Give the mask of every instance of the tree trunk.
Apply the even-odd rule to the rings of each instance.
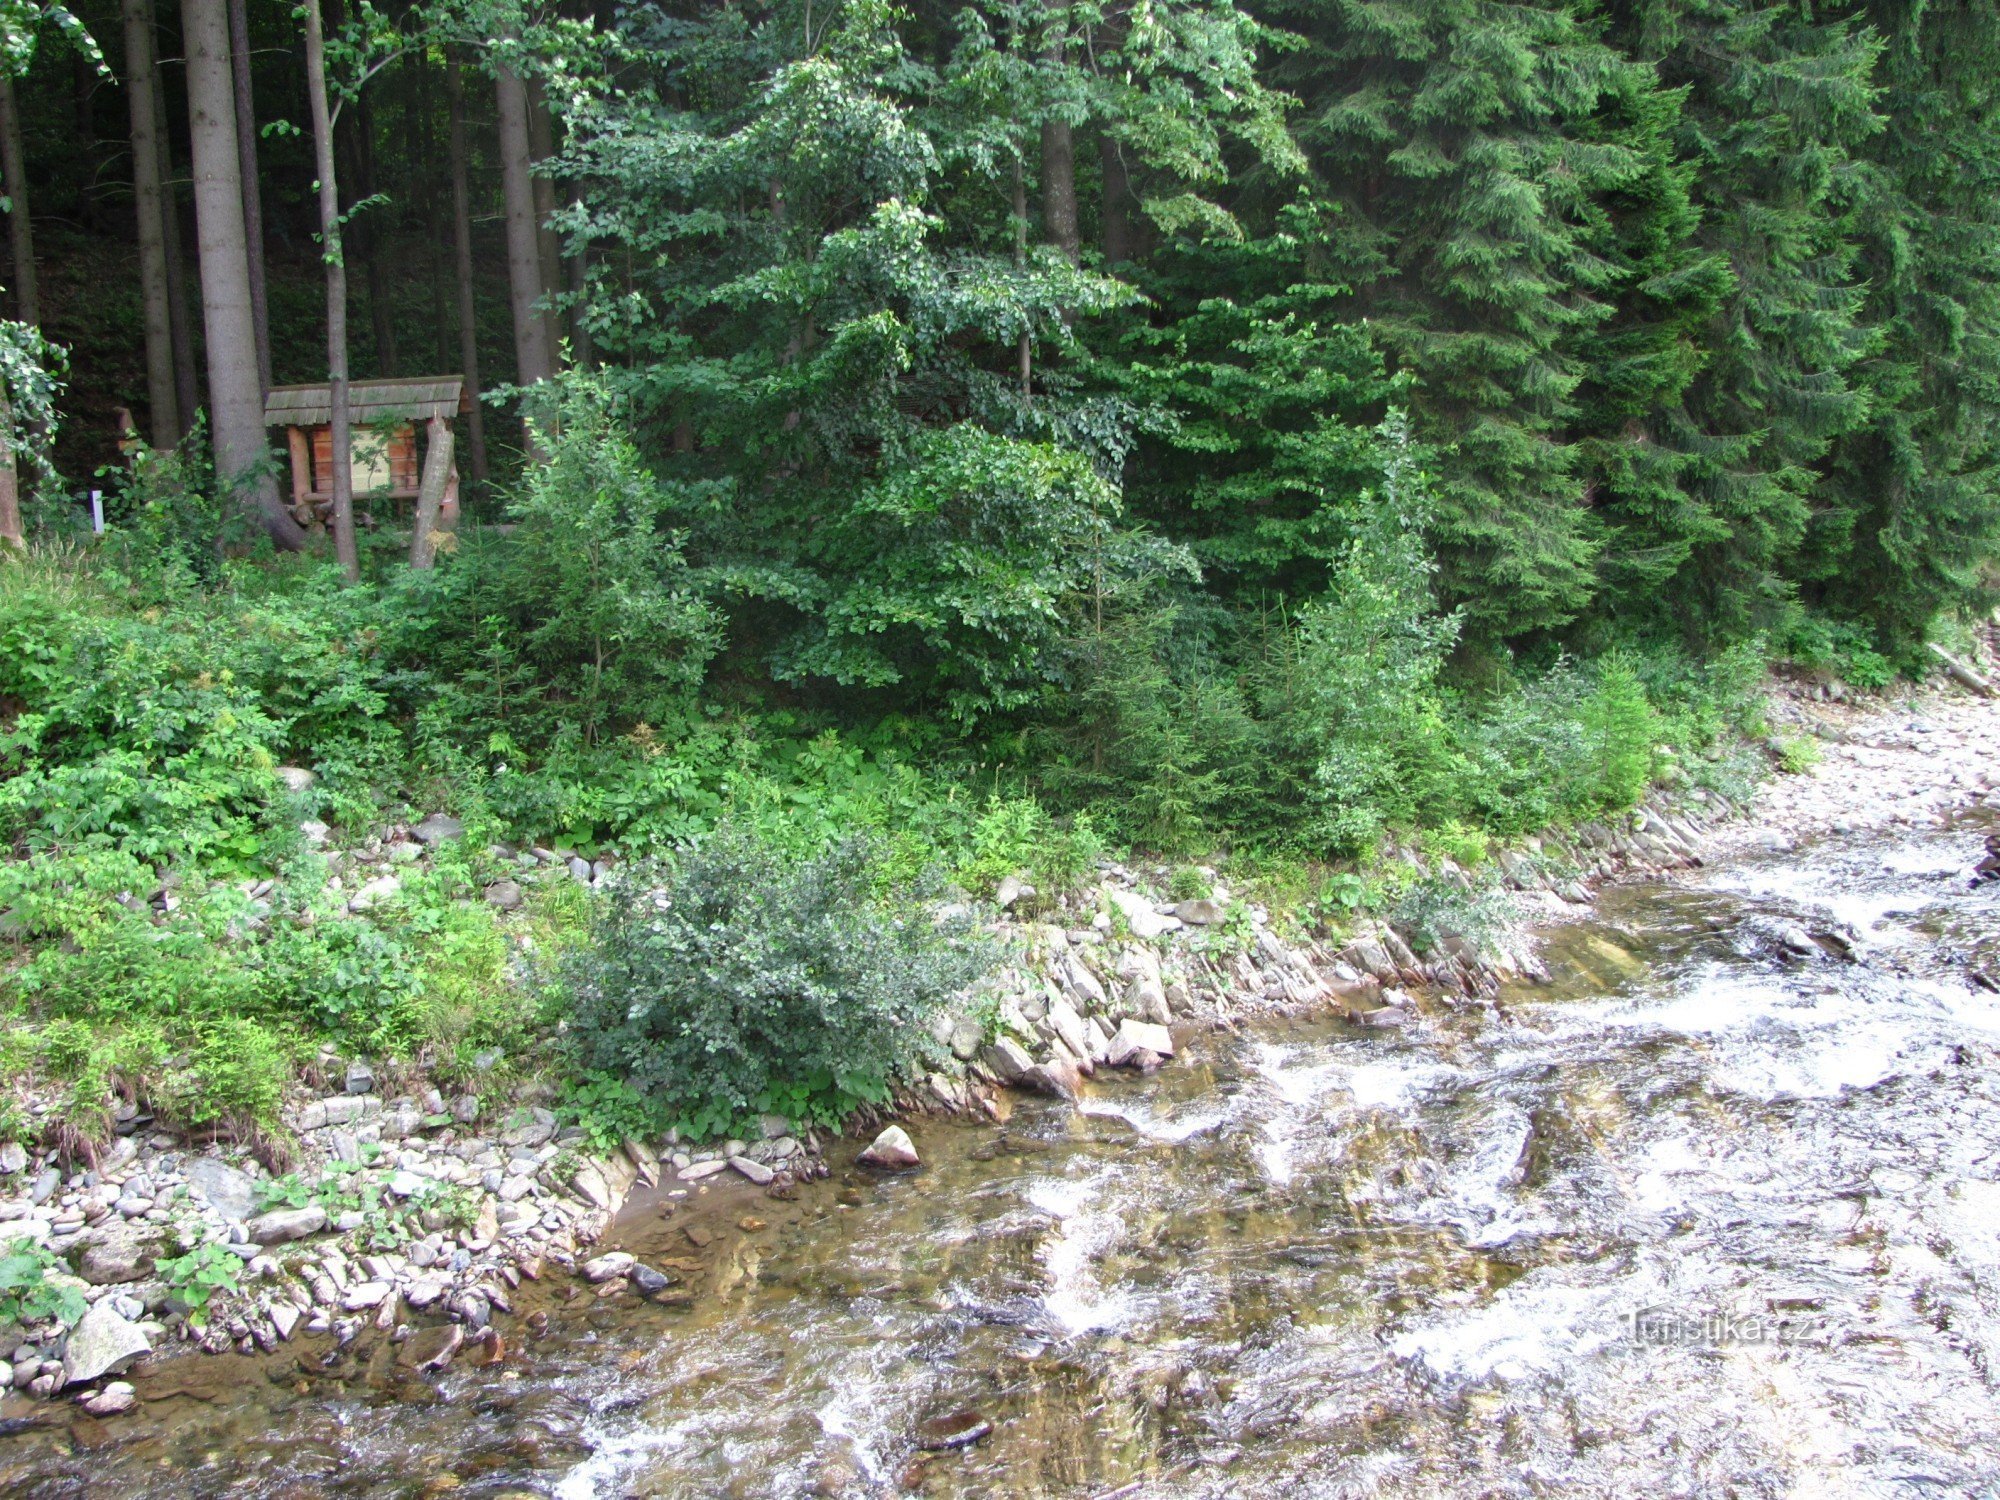
[[[1100,134],[1100,158],[1102,173],[1102,247],[1107,265],[1118,265],[1131,261],[1133,254],[1132,224],[1131,219],[1132,191],[1120,144],[1111,134]]]
[[[25,543],[19,500],[19,479],[17,457],[12,439],[13,427],[12,409],[4,394],[0,392],[0,544],[18,550],[25,550]]]
[[[527,93],[520,77],[504,67],[495,67],[496,94],[511,302],[517,363],[516,381],[525,387],[549,378],[553,371],[548,328],[537,305],[544,290],[537,233],[535,204],[530,175],[530,144]]]
[[[591,335],[584,316],[584,303],[588,287],[588,243],[579,239],[575,254],[566,260],[569,286],[572,302],[570,320],[572,357],[576,365],[587,368],[594,362],[594,350]],[[582,200],[580,196],[576,199],[576,206],[581,208]]]
[[[413,57],[413,86],[405,101],[405,127],[406,149],[412,169],[409,179],[413,194],[421,200],[435,353],[433,368],[440,372],[450,369],[451,359],[442,250],[443,243],[437,163],[438,155],[433,119],[429,53],[421,50]]]
[[[195,321],[191,313],[182,218],[167,111],[165,82],[155,58],[155,141],[162,186],[161,214],[169,292],[169,308],[179,423],[179,436],[186,436],[202,404],[194,345]]]
[[[303,545],[303,533],[281,501],[266,446],[250,296],[226,7],[226,0],[182,0],[212,435],[218,485],[241,488],[275,542],[293,550]]]
[[[1021,152],[1017,147],[1013,163],[1014,261],[1017,268],[1025,267],[1028,241],[1028,214],[1024,167]],[[1020,389],[1024,401],[1032,398],[1032,370],[1033,344],[1031,330],[1024,326],[1018,337],[1017,358]]]
[[[268,393],[272,383],[272,369],[264,243],[250,47],[246,0],[228,0],[237,141],[250,292],[261,391]]]
[[[452,184],[454,242],[461,371],[470,403],[468,430],[471,475],[475,484],[484,487],[488,476],[478,360],[475,292],[471,238],[468,149],[462,69],[455,48],[448,53],[445,78],[450,110],[449,141]]]
[[[141,292],[144,313],[150,432],[153,447],[165,450],[177,443],[183,430],[175,383],[174,346],[162,197],[162,175],[156,126],[157,75],[154,60],[153,22],[151,0],[121,0],[126,52],[126,72]]]
[[[307,81],[314,142],[327,304],[327,345],[331,406],[332,521],[337,558],[350,584],[360,581],[353,507],[351,452],[352,439],[348,361],[346,274],[342,250],[340,212],[331,117],[326,90],[324,35],[318,0],[304,0]]]
[[[557,199],[556,184],[543,168],[554,154],[552,121],[539,80],[531,77],[525,81],[529,107],[528,118],[531,161],[534,168],[530,178],[534,199],[538,249],[544,293],[549,305],[545,315],[552,361],[568,331],[561,315],[555,309],[556,298],[566,287],[567,277],[563,263],[560,238],[552,225]]]
[[[327,305],[327,348],[330,396],[332,523],[337,559],[350,585],[360,581],[354,518],[351,456],[352,436],[348,359],[346,270],[344,265],[332,119],[327,98],[323,25],[318,0],[305,0],[306,60],[309,107],[312,121]]]
[[[1080,240],[1072,129],[1068,122],[1053,118],[1044,122],[1042,128],[1042,177],[1044,226],[1050,242],[1058,246],[1073,264],[1080,258]]]
[[[9,227],[17,318],[22,322],[39,328],[41,315],[24,154],[13,78],[0,70],[0,168],[9,202]]]
[[[432,418],[428,424],[426,457],[420,481],[410,553],[410,566],[420,570],[432,567],[440,536],[449,529],[444,513],[447,489],[453,476],[454,435],[450,423],[442,418]]]

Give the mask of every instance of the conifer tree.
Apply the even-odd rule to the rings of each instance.
[[[1610,311],[1602,298],[1615,278],[1588,235],[1602,196],[1635,181],[1646,165],[1629,146],[1602,137],[1595,124],[1607,93],[1646,82],[1596,32],[1585,5],[1559,0],[1334,0],[1270,0],[1271,15],[1299,33],[1306,45],[1278,62],[1277,77],[1305,101],[1298,125],[1324,189],[1346,210],[1333,266],[1357,287],[1357,303],[1404,370],[1413,374],[1418,435],[1438,452],[1436,538],[1440,543],[1445,597],[1464,606],[1469,629],[1490,639],[1563,624],[1591,600],[1598,543],[1571,434],[1585,342]]]
[[[1992,4],[1914,4],[1877,0],[1865,9],[1884,43],[1877,72],[1883,130],[1871,143],[1855,228],[1868,297],[1863,316],[1882,333],[1882,349],[1856,373],[1871,399],[1867,421],[1841,439],[1824,489],[1822,516],[1802,571],[1810,599],[1875,626],[1880,644],[1902,653],[1919,642],[1937,610],[1992,603],[1984,565],[2000,550],[2000,17]]]

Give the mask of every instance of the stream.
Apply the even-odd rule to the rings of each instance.
[[[2000,1496],[2000,1000],[1966,979],[1965,953],[2000,932],[2000,887],[1967,888],[1987,826],[1968,822],[1754,853],[1679,882],[1608,888],[1593,920],[1546,935],[1551,984],[1511,989],[1498,1012],[1429,1008],[1421,1025],[1383,1033],[1310,1018],[1207,1033],[1155,1077],[1098,1075],[1082,1112],[1024,1099],[1003,1127],[914,1121],[922,1171],[874,1177],[835,1152],[835,1174],[784,1203],[745,1197],[709,1232],[714,1272],[688,1307],[549,1296],[551,1327],[538,1339],[510,1324],[506,1359],[421,1379],[396,1369],[391,1349],[179,1361],[133,1415],[98,1423],[60,1409],[0,1437],[0,1492],[28,1500],[77,1495],[613,1497],[971,1496]],[[686,1228],[654,1215],[627,1243],[660,1256]],[[991,1426],[965,1447],[920,1448]]]

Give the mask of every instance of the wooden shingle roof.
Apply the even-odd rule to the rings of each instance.
[[[450,419],[464,408],[463,379],[459,375],[418,379],[357,380],[350,383],[351,418],[356,427],[385,420],[423,422],[436,415]],[[276,386],[267,395],[264,418],[266,426],[316,426],[331,422],[331,389],[329,383]]]

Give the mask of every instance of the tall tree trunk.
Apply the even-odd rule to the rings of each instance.
[[[549,378],[553,369],[548,327],[537,305],[544,291],[532,184],[528,100],[522,79],[505,67],[495,67],[496,92],[510,290],[517,364],[516,381],[524,387]]]
[[[1120,143],[1107,132],[1099,136],[1102,189],[1101,217],[1102,223],[1102,249],[1107,265],[1119,265],[1130,261],[1133,256],[1131,209],[1133,200],[1131,186]]]
[[[246,0],[228,0],[237,140],[250,294],[256,343],[260,388],[267,393],[273,384],[264,244],[250,47]]]
[[[1080,236],[1075,177],[1073,132],[1068,121],[1051,118],[1044,122],[1042,128],[1042,177],[1044,226],[1048,237],[1074,263],[1080,258]]]
[[[241,487],[275,542],[293,550],[303,545],[304,534],[280,499],[265,440],[262,391],[258,379],[235,123],[234,95],[225,0],[182,0],[211,423],[218,484]]]
[[[578,366],[588,367],[594,363],[594,349],[591,334],[584,315],[584,302],[587,291],[589,266],[587,242],[579,239],[575,255],[566,258],[568,286],[572,301],[570,321],[572,357]],[[581,209],[582,201],[580,194],[576,200],[576,206]]]
[[[1018,269],[1026,266],[1028,240],[1028,211],[1025,172],[1021,151],[1018,147],[1013,160],[1014,262]],[[1032,398],[1033,342],[1031,330],[1025,325],[1019,335],[1017,350],[1018,374],[1021,394],[1024,400]]]
[[[30,202],[25,172],[25,159],[13,77],[0,70],[0,168],[9,202],[9,232],[12,257],[15,300],[18,321],[39,327],[41,323],[38,279],[30,215]]]
[[[556,311],[556,299],[566,289],[567,277],[563,263],[560,237],[552,226],[557,201],[556,184],[544,167],[554,154],[552,119],[540,81],[531,77],[526,80],[530,152],[533,169],[530,180],[534,198],[538,249],[544,292],[549,304],[546,316],[552,361],[568,330],[562,315]]]
[[[471,476],[475,484],[484,488],[488,475],[477,349],[477,329],[471,234],[468,147],[462,70],[456,48],[447,56],[446,85],[450,110],[449,134],[460,364],[470,405],[468,428]]]
[[[327,345],[330,397],[333,530],[337,558],[350,584],[360,581],[352,492],[350,392],[348,362],[346,273],[343,259],[332,120],[327,99],[324,38],[318,0],[305,0],[306,68],[314,142],[327,306]]]
[[[195,322],[191,310],[184,230],[168,118],[165,80],[155,60],[155,149],[160,168],[162,189],[161,214],[169,293],[169,308],[180,435],[185,436],[202,404],[195,352]]]
[[[125,42],[126,84],[131,131],[135,211],[144,322],[151,442],[162,450],[178,442],[182,429],[175,384],[174,347],[162,198],[162,178],[155,106],[158,83],[154,59],[153,20],[150,0],[121,0]]]

